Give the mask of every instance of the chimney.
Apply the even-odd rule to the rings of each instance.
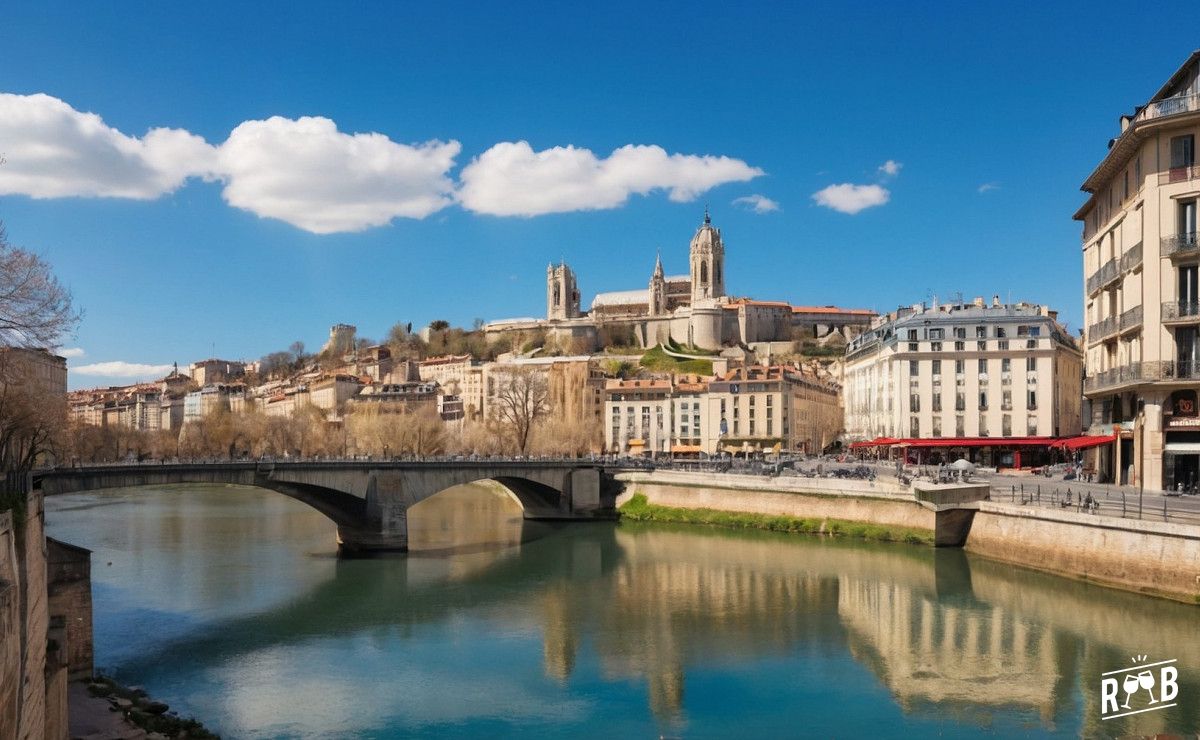
[[[993,294],[992,305],[993,308],[997,308],[1001,307],[1000,296],[998,294],[994,295]]]

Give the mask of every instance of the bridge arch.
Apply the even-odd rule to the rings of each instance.
[[[250,486],[275,491],[305,503],[331,519],[337,527],[339,550],[348,555],[377,551],[407,551],[407,509],[450,487],[486,480],[495,481],[510,491],[523,507],[525,518],[591,519],[608,514],[601,505],[601,470],[597,467],[560,462],[511,461],[395,462],[348,461],[306,462],[273,463],[231,462],[149,465],[102,466],[43,470],[34,474],[35,485],[48,495],[100,489],[188,483],[212,483]]]

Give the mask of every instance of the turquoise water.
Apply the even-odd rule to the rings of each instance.
[[[1200,608],[1114,591],[965,556],[962,552],[749,532],[608,523],[544,526],[523,522],[512,500],[483,487],[456,488],[411,510],[412,554],[384,559],[340,561],[335,558],[334,527],[317,512],[273,492],[229,487],[190,486],[122,490],[56,497],[45,502],[50,535],[93,549],[96,665],[231,738],[541,737],[842,737],[1109,736],[1200,731]],[[1107,721],[1100,720],[1100,676],[1143,654],[1180,661],[1178,707]]]

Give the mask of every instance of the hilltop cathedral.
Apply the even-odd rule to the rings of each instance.
[[[648,348],[671,341],[682,346],[713,350],[726,346],[789,340],[805,336],[826,340],[836,334],[847,340],[868,326],[875,312],[829,307],[793,307],[789,303],[730,298],[726,293],[724,261],[725,249],[720,229],[713,226],[706,208],[703,221],[689,243],[689,275],[666,276],[659,255],[646,288],[596,294],[589,311],[581,311],[581,297],[574,271],[564,263],[547,266],[546,319],[513,319],[490,322],[485,328],[490,335],[545,327],[556,341],[576,339],[596,347],[598,328],[605,326],[628,326],[641,346]]]

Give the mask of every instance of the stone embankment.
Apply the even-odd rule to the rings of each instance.
[[[632,473],[618,476],[625,488],[617,504],[628,502],[636,492],[645,495],[650,504],[683,509],[709,509],[767,515],[850,521],[934,532],[937,545],[963,546],[967,551],[995,559],[1105,585],[1200,604],[1200,527],[1022,507],[997,502],[957,499],[956,490],[943,491],[942,504],[931,504],[926,491],[919,494],[890,480],[787,478],[657,471],[649,473]]]

